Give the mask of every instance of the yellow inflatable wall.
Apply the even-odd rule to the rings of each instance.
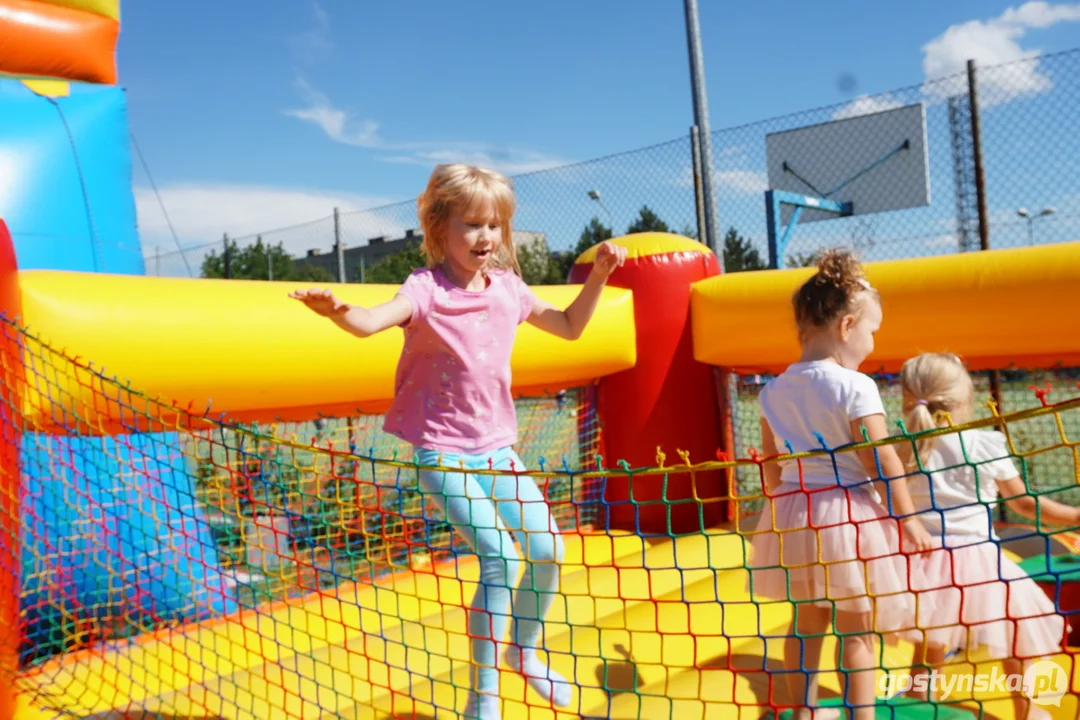
[[[355,338],[286,296],[291,290],[311,284],[232,280],[180,279],[51,271],[19,272],[24,324],[36,338],[93,362],[92,366],[148,395],[202,412],[210,400],[213,417],[223,413],[237,421],[310,418],[320,411],[326,415],[384,411],[392,397],[394,376],[404,333],[394,329],[366,339]],[[608,286],[604,291],[595,315],[582,337],[570,344],[525,324],[520,327],[512,359],[515,392],[519,394],[573,387],[634,366],[636,359],[632,293]],[[25,411],[43,429],[54,425],[40,396],[47,394],[80,416],[87,432],[108,432],[112,408],[94,407],[90,372],[54,379],[35,376],[34,353],[27,352],[29,388],[24,401]],[[391,299],[396,286],[331,285],[345,302],[369,306]],[[581,288],[574,286],[534,287],[536,294],[559,307],[567,307]],[[138,400],[125,398],[138,408]]]
[[[884,318],[874,353],[866,360],[863,371],[896,371],[905,359],[920,352],[949,351],[961,355],[973,370],[1080,364],[1080,242],[870,263],[865,264],[866,276],[882,295]],[[813,269],[736,273],[695,283],[691,300],[695,357],[700,361],[746,373],[778,372],[800,356],[790,299],[800,284],[813,274]]]

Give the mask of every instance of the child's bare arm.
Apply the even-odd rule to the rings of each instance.
[[[544,300],[536,298],[528,321],[537,328],[563,339],[575,340],[580,337],[596,309],[605,280],[590,274],[578,295],[565,311],[561,310]]]
[[[1080,509],[1066,505],[1048,498],[1032,496],[1021,477],[1017,476],[1003,481],[997,481],[1001,495],[1007,506],[1015,512],[1031,520],[1037,520],[1039,524],[1069,527],[1080,526]]]
[[[627,255],[627,249],[605,240],[598,248],[592,270],[578,295],[565,311],[560,310],[551,304],[538,298],[534,302],[528,321],[539,329],[564,339],[575,340],[580,337],[595,312],[603,288],[608,278],[615,269],[623,264]]]
[[[776,461],[764,463],[763,468],[766,489],[768,494],[773,494],[781,483],[781,469]],[[769,457],[779,454],[773,434],[769,425],[765,418],[761,416],[760,420],[762,439],[762,451],[764,456]]]
[[[299,300],[314,312],[330,319],[340,328],[358,337],[368,337],[391,327],[397,326],[409,319],[412,314],[412,302],[403,296],[398,294],[388,302],[369,308],[348,305],[339,300],[328,290],[303,290],[290,293],[289,297]]]
[[[908,491],[905,468],[892,444],[873,448],[866,448],[858,451],[859,458],[870,478],[882,478],[874,481],[884,501],[890,494],[884,480],[888,478],[891,488],[893,514],[903,517],[902,521],[905,532],[917,551],[931,550],[932,541],[921,521],[914,514],[916,509]],[[863,427],[870,441],[882,440],[888,436],[884,415],[877,414],[858,419],[851,423],[852,439],[856,442],[865,442]],[[878,468],[880,462],[880,477]]]
[[[341,328],[352,334],[362,338],[370,336],[392,327],[399,325],[409,319],[412,314],[411,302],[406,298],[400,295],[387,302],[373,307],[369,309],[358,306],[350,306],[345,313],[331,317],[332,321]]]

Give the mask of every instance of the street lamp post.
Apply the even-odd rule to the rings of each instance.
[[[611,224],[612,232],[615,232],[615,224],[613,216],[611,212],[603,202],[601,199],[601,195],[599,191],[594,189],[588,190],[588,197],[600,205],[608,216]]]
[[[1028,231],[1028,242],[1029,246],[1033,245],[1033,227],[1034,223],[1037,219],[1049,216],[1055,213],[1055,209],[1051,207],[1046,207],[1036,214],[1032,215],[1027,208],[1021,208],[1017,210],[1017,215],[1025,219],[1027,223]]]

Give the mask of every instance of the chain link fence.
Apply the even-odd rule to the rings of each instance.
[[[1075,118],[1080,109],[1080,48],[991,67],[979,68],[900,89],[713,132],[714,180],[725,268],[730,272],[769,265],[769,220],[765,193],[770,189],[766,138],[791,131],[876,114],[876,132],[900,138],[902,129],[890,126],[892,110],[920,104],[925,118],[926,201],[891,211],[799,221],[776,264],[781,267],[810,264],[820,249],[837,246],[854,247],[865,262],[980,250],[983,246],[999,248],[1080,240],[1080,134],[1075,133]],[[513,177],[519,206],[514,228],[542,241],[547,252],[562,259],[563,265],[544,279],[560,283],[577,251],[603,237],[641,230],[666,230],[697,238],[698,209],[691,137],[624,153]],[[362,211],[337,214],[304,224],[234,239],[237,248],[256,242],[311,250],[283,264],[320,266],[328,279],[344,273],[349,282],[364,279],[352,252],[384,243],[387,251],[407,245],[394,239],[418,240],[414,200]],[[996,394],[1006,412],[1036,405],[1030,385],[1073,386],[1077,370],[1059,368],[997,376],[978,374],[981,399]],[[810,148],[801,156],[810,164],[796,169],[809,195],[827,195],[817,178],[852,172],[851,151],[832,143]],[[732,397],[737,455],[760,445],[755,396],[765,378],[740,378]],[[888,159],[870,164],[859,180],[877,198],[912,191]],[[160,275],[187,275],[179,252],[150,258],[147,270]],[[186,251],[187,263],[198,276],[204,257],[223,250],[221,241]],[[1033,474],[1040,489],[1058,489],[1062,474],[1045,468]],[[895,378],[878,377],[889,401],[895,400]],[[245,277],[268,277],[270,268],[237,268]],[[737,479],[745,491],[758,481],[743,470]],[[338,240],[345,249],[340,258],[333,250]],[[972,114],[972,96],[979,111]]]
[[[986,224],[991,248],[1073,240],[1080,235],[1080,140],[1075,132],[1075,117],[1080,107],[1080,49],[975,70],[982,148],[975,146],[967,73],[750,124],[716,131],[712,135],[721,247],[727,242],[726,265],[735,270],[768,263],[766,136],[921,103],[925,113],[929,204],[892,211],[798,223],[780,265],[802,265],[824,246],[854,246],[866,261],[930,255],[980,249],[979,185],[975,150],[981,149]],[[592,239],[609,228],[615,236],[637,229],[664,229],[697,237],[698,220],[690,133],[684,138],[620,154],[513,177],[519,202],[515,228],[542,242],[546,252],[572,254],[593,219],[603,228],[592,228]],[[230,239],[240,249],[261,238],[266,245],[290,248],[295,266],[320,266],[336,280],[343,264],[347,280],[361,280],[357,265],[374,256],[371,246],[406,239],[418,229],[414,200],[370,209],[331,215],[303,224]],[[205,245],[146,258],[149,274],[198,277],[209,253],[224,254],[221,239]],[[881,194],[903,191],[887,161],[861,180]],[[821,147],[820,169],[839,161],[833,147]],[[338,241],[345,250],[340,260],[334,250]]]
[[[562,167],[520,175],[513,178],[519,208],[514,219],[515,235],[532,243],[538,242],[545,253],[569,253],[579,245],[583,233],[595,219],[602,229],[592,231],[616,236],[638,229],[654,229],[696,235],[696,209],[689,137],[642,149]],[[239,248],[252,245],[260,238],[265,245],[307,249],[293,256],[293,265],[324,267],[336,280],[341,263],[348,281],[360,280],[362,261],[375,262],[386,254],[376,251],[376,245],[385,245],[387,250],[405,247],[411,239],[419,242],[419,225],[414,200],[361,211],[343,212],[300,225],[227,240]],[[200,275],[205,257],[224,253],[224,239],[178,252],[157,254],[146,259],[149,274],[173,276]],[[344,246],[340,262],[335,251],[337,240]],[[267,279],[271,274],[266,270],[253,276]]]

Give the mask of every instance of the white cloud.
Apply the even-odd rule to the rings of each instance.
[[[929,249],[953,247],[958,249],[959,245],[958,236],[955,234],[943,234],[929,238],[924,241],[924,246]]]
[[[833,113],[833,119],[838,120],[877,113],[901,107],[902,103],[897,99],[889,95],[876,96],[860,95],[849,103],[841,107]]]
[[[929,96],[942,98],[967,92],[966,78],[961,76],[938,82],[933,79],[965,72],[967,59],[974,59],[978,67],[1017,62],[1005,71],[983,73],[980,77],[980,102],[988,106],[1006,102],[1016,97],[1044,92],[1052,86],[1051,79],[1041,72],[1037,58],[1041,50],[1023,48],[1020,43],[1030,29],[1044,29],[1058,23],[1080,21],[1080,4],[1050,4],[1041,0],[1034,0],[1015,8],[1008,8],[1000,16],[986,20],[973,20],[951,26],[924,46],[923,71],[927,80],[923,91]]]
[[[307,107],[283,111],[285,115],[313,123],[334,141],[349,145],[371,148],[382,146],[378,134],[378,124],[371,120],[354,120],[347,111],[334,107],[328,97],[323,93],[313,88],[302,78],[298,78],[297,85],[307,101]]]
[[[762,193],[768,189],[767,175],[763,172],[743,170],[718,171],[714,175],[714,180],[716,184],[726,187],[737,192],[749,194]]]
[[[568,164],[567,160],[533,151],[513,148],[498,148],[470,143],[450,143],[440,147],[415,147],[410,153],[385,156],[378,159],[386,162],[416,164],[427,166],[442,163],[463,163],[487,167],[509,175],[513,175],[550,169]]]
[[[137,186],[134,191],[140,233],[145,250],[160,247],[162,252],[171,252],[177,247],[161,208],[163,204],[182,246],[219,242],[224,233],[238,237],[308,223],[331,216],[335,207],[344,213],[387,204],[389,199],[329,191],[209,183],[172,185],[160,188],[161,204],[151,188]],[[328,221],[274,234],[273,243],[281,241],[287,251],[296,255],[312,248],[329,248],[332,244],[332,222]],[[361,227],[364,239],[382,234],[395,236],[405,229],[398,224],[369,213],[349,215],[349,230]]]
[[[714,172],[714,185],[726,188],[737,193],[746,194],[762,193],[769,188],[766,173],[748,170],[727,170]],[[673,187],[686,188],[692,188],[694,184],[693,168],[686,165],[670,183]]]
[[[1044,29],[1063,21],[1080,21],[1080,4],[1064,4],[1052,5],[1039,0],[1029,2],[1016,9],[1009,8],[1001,15],[1001,20],[1008,23],[1013,23],[1036,29]]]
[[[385,162],[418,164],[428,166],[440,163],[459,162],[487,167],[512,175],[550,169],[573,161],[532,150],[465,141],[391,143],[380,137],[378,123],[370,119],[357,119],[347,111],[335,106],[327,95],[313,87],[301,76],[297,81],[297,86],[308,103],[305,108],[285,110],[284,114],[316,125],[333,141],[353,146],[392,152],[377,159]]]
[[[330,55],[334,48],[334,44],[331,38],[331,27],[329,15],[317,0],[313,0],[310,4],[313,18],[313,26],[308,30],[290,38],[289,42],[294,54],[298,59],[307,64],[314,64]]]
[[[694,174],[692,166],[685,166],[679,173],[670,183],[673,187],[686,188],[694,187]]]

